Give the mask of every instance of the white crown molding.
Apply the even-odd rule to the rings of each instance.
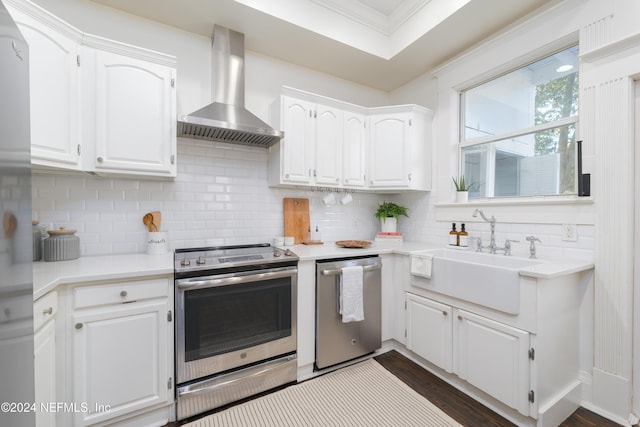
[[[402,0],[396,8],[388,15],[359,1],[329,0],[309,0],[314,3],[330,10],[344,17],[374,30],[386,36],[390,36],[395,31],[410,19],[414,15],[432,0]]]

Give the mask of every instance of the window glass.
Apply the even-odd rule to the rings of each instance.
[[[500,197],[542,195],[576,194],[576,133],[578,117],[578,47],[574,46],[461,93],[461,170],[466,182],[475,182],[469,197]]]

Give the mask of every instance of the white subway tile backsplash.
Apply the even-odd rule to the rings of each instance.
[[[373,239],[379,227],[374,215],[378,203],[384,200],[395,201],[409,207],[409,218],[401,217],[399,227],[407,241],[426,241],[447,246],[450,222],[436,222],[430,194],[416,193],[397,195],[380,195],[365,193],[352,193],[353,201],[348,205],[323,205],[322,198],[326,192],[297,189],[268,188],[267,149],[184,139],[180,139],[178,146],[178,176],[173,180],[146,180],[131,178],[67,175],[34,174],[32,184],[34,218],[51,227],[77,228],[81,243],[81,254],[85,256],[118,253],[144,253],[146,249],[146,229],[141,219],[145,213],[158,210],[162,213],[161,229],[169,232],[169,249],[272,241],[273,236],[284,236],[282,199],[286,197],[304,197],[310,199],[310,220],[313,227],[317,225],[324,242],[346,239]],[[594,227],[579,225],[577,242],[561,242],[559,225],[519,224],[498,223],[495,239],[502,244],[506,238],[522,241],[514,244],[514,255],[528,256],[528,244],[522,240],[527,235],[536,235],[544,242],[539,247],[539,257],[559,256],[589,260],[593,259]],[[489,241],[488,224],[476,222],[466,225],[471,237],[480,236],[485,242]]]

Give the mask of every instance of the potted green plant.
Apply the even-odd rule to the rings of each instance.
[[[383,202],[378,207],[375,213],[375,217],[380,221],[381,227],[381,231],[386,232],[397,232],[397,224],[398,220],[401,215],[408,217],[408,208],[391,202]]]
[[[464,202],[468,201],[468,193],[476,184],[475,182],[467,183],[465,179],[464,175],[460,175],[457,180],[456,177],[452,177],[453,182],[456,190],[456,202]]]

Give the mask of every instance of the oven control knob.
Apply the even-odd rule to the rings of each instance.
[[[273,256],[276,257],[280,257],[282,255],[282,251],[278,249],[274,250]]]
[[[191,262],[189,261],[191,260],[184,258],[186,259],[182,259],[180,263],[181,266],[189,266]]]
[[[197,262],[197,264],[201,265],[206,263],[206,261],[204,257],[205,256],[199,256],[196,262]]]

